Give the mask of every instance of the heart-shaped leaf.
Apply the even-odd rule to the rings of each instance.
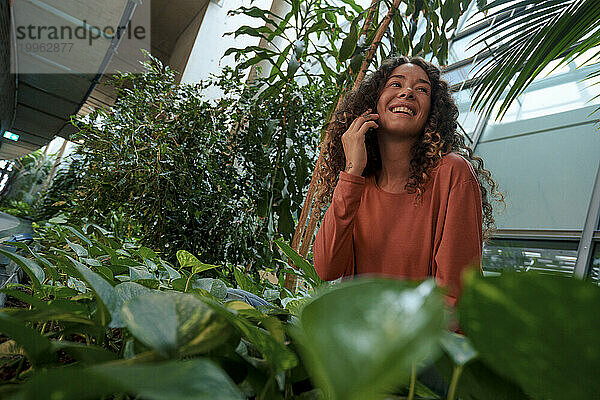
[[[391,279],[369,279],[344,283],[332,290],[326,291],[304,307],[299,317],[300,323],[292,332],[301,345],[300,349],[312,377],[330,398],[347,400],[358,399],[377,399],[385,397],[385,392],[392,390],[410,376],[411,366],[436,354],[445,323],[442,298],[433,281],[428,280],[418,285]]]
[[[212,265],[203,263],[197,259],[194,255],[184,250],[179,250],[177,253],[177,258],[180,264],[181,268],[191,268],[193,273],[199,273],[210,269],[217,268],[217,265]]]
[[[600,391],[600,381],[598,377],[600,362],[600,289],[597,285],[576,279],[529,273],[512,274],[506,273],[499,277],[480,278],[470,274],[459,307],[460,323],[465,332],[486,362],[499,374],[514,380],[530,395],[535,398],[570,399],[595,398]]]
[[[122,319],[133,335],[144,344],[153,349],[164,357],[173,357],[191,355],[203,353],[225,342],[232,332],[232,327],[228,322],[204,303],[192,295],[174,292],[168,293],[154,292],[132,298],[122,308]]]

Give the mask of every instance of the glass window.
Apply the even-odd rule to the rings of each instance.
[[[455,68],[447,72],[443,72],[442,77],[450,86],[454,85],[459,84],[468,79],[470,69],[472,68],[472,62],[467,65],[463,66],[459,68]]]
[[[569,276],[573,275],[577,257],[577,242],[556,242],[533,240],[492,240],[489,244],[484,244],[483,251],[482,265],[486,275],[492,275],[506,270],[521,271],[535,271]]]
[[[479,118],[479,114],[471,111],[471,106],[472,102],[470,90],[463,90],[453,94],[456,103],[459,110],[459,114],[458,121],[460,125],[468,136],[472,138],[472,133],[474,132],[477,122]],[[459,132],[463,133],[462,131],[459,127]]]
[[[560,84],[527,91],[514,102],[509,108],[501,121],[490,120],[490,124],[501,124],[513,121],[528,119],[544,116],[577,109],[593,104],[600,103],[600,97],[592,100],[595,96],[600,94],[600,84],[592,85],[592,81],[572,81]],[[499,101],[492,114],[496,115],[501,103]]]
[[[481,31],[477,33],[460,39],[453,42],[449,52],[449,61],[452,63],[460,61],[469,58],[473,57],[478,54],[486,50],[486,45],[483,43],[474,44],[477,40],[477,36],[481,35]]]

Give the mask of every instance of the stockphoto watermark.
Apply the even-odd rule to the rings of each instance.
[[[80,26],[73,28],[72,26],[64,25],[59,27],[53,26],[40,26],[32,25],[16,27],[16,39],[19,41],[39,41],[42,43],[49,42],[53,44],[65,43],[66,41],[79,40],[87,41],[89,46],[93,45],[94,40],[103,39],[107,39],[111,40],[115,38],[119,41],[124,35],[129,39],[144,40],[147,34],[145,26],[138,26],[134,27],[131,25],[114,27],[110,26],[100,28],[89,24],[84,19]]]
[[[13,17],[12,32],[13,45],[11,48],[13,73],[36,73],[81,74],[114,73],[118,71],[137,72],[141,69],[139,61],[144,59],[143,50],[150,51],[150,0],[136,1],[105,1],[100,4],[93,0],[75,2],[67,0],[59,0],[50,5],[37,0],[15,0],[12,4],[12,13]]]

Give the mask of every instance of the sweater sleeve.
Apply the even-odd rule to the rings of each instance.
[[[448,289],[446,301],[450,306],[454,306],[462,290],[461,275],[466,268],[475,267],[481,271],[481,263],[483,239],[482,228],[482,207],[480,187],[476,180],[471,179],[454,186],[450,191],[441,239],[435,255],[435,279],[439,285]]]
[[[354,175],[341,171],[338,182],[334,190],[331,203],[325,214],[322,224],[317,233],[313,248],[313,262],[318,275],[325,280],[333,280],[343,276],[349,276],[353,274],[354,268],[353,225],[354,218],[359,208],[366,181],[364,177]]]

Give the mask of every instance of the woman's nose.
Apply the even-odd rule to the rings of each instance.
[[[414,98],[414,94],[412,88],[408,87],[404,88],[398,92],[397,96],[401,98]]]

